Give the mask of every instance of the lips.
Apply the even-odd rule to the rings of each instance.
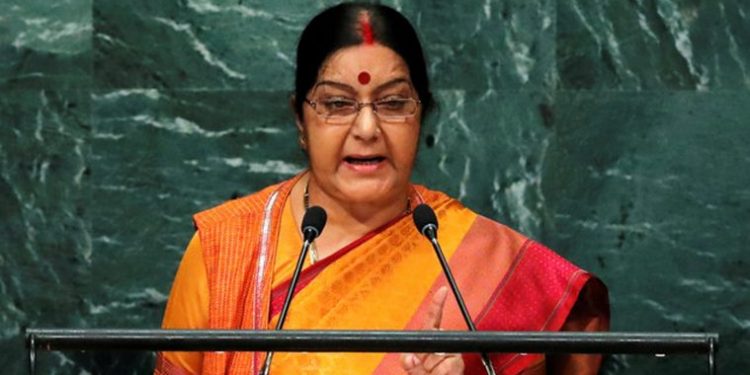
[[[348,156],[344,158],[345,162],[356,165],[374,165],[379,163],[385,160],[385,157],[379,156]]]
[[[386,157],[378,155],[352,155],[344,157],[343,162],[347,169],[359,175],[368,175],[376,173],[382,170],[385,164]]]

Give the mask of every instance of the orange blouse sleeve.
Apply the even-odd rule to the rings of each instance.
[[[162,329],[203,329],[208,327],[209,299],[207,274],[199,237],[196,233],[191,240],[182,259],[173,283],[162,324]],[[163,352],[160,356],[157,366],[157,374],[160,367],[179,367],[181,371],[176,371],[185,374],[200,374],[202,367],[202,352]],[[165,372],[163,368],[161,373],[170,374],[173,372]],[[163,360],[169,363],[162,364]]]

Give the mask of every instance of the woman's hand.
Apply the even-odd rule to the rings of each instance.
[[[404,369],[410,375],[463,375],[464,371],[464,363],[461,355],[457,353],[407,353],[401,355],[401,364]],[[430,306],[427,312],[426,320],[423,325],[423,329],[428,330],[439,330],[442,318],[443,310],[448,293],[448,287],[441,287],[434,295]]]

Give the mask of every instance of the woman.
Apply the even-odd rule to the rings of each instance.
[[[605,330],[608,326],[607,291],[599,281],[542,246],[500,224],[477,215],[446,195],[410,183],[422,119],[433,104],[420,43],[410,23],[396,11],[384,6],[347,3],[327,9],[313,19],[303,32],[298,45],[295,95],[293,100],[300,146],[308,154],[309,170],[287,181],[195,215],[197,233],[191,241],[176,276],[165,314],[163,328],[262,329],[274,327],[302,241],[298,228],[306,208],[317,204],[328,212],[328,223],[310,252],[285,323],[286,329],[466,329],[453,297],[448,297],[445,280],[430,245],[413,226],[409,212],[418,204],[427,203],[436,211],[440,221],[440,241],[479,330]],[[482,374],[483,370],[478,355],[441,354],[276,353],[271,374]],[[265,353],[160,353],[155,374],[250,374],[258,372]],[[496,371],[505,374],[539,374],[550,373],[595,374],[601,357],[578,355],[558,356],[499,354],[490,356]]]

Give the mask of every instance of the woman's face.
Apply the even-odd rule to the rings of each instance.
[[[409,181],[416,153],[421,121],[421,106],[417,108],[416,113],[401,122],[384,121],[375,114],[371,106],[365,106],[346,124],[332,124],[317,113],[311,105],[303,104],[303,123],[298,123],[309,156],[310,168],[314,182],[326,195],[341,202],[357,204],[386,204],[396,202],[403,202],[408,192]],[[403,59],[391,49],[378,44],[347,47],[334,53],[322,67],[316,84],[308,94],[307,99],[319,103],[343,98],[368,103],[394,98],[419,99],[411,84],[409,70]]]

